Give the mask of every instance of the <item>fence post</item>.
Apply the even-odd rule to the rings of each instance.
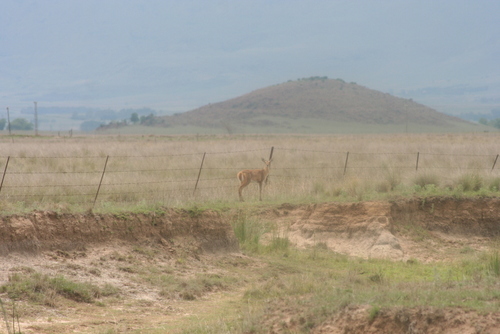
[[[197,187],[200,177],[201,173],[205,158],[206,152],[204,152],[202,160],[199,171],[196,183],[194,188],[193,195],[195,194]]]
[[[346,157],[344,169],[343,176],[345,176],[347,168],[348,160],[349,156],[349,152],[347,152]]]
[[[270,155],[269,156],[269,160],[268,158],[269,162],[271,160],[273,156],[274,147],[275,146],[271,147]],[[269,177],[269,173],[266,177],[265,181],[265,185],[269,184],[268,183]],[[269,168],[271,164],[270,162],[269,166]]]
[[[98,196],[105,173],[109,157],[109,155],[108,155],[105,162],[103,170],[100,181],[98,187],[95,197],[94,201],[93,206],[94,207]]]
[[[10,158],[10,156],[8,156],[4,170],[2,178],[0,185],[0,193],[1,191],[1,190],[3,186],[4,181],[6,173]]]
[[[419,157],[419,152],[417,152],[416,167],[416,171],[418,171]]]
[[[492,168],[490,172],[492,172],[495,167],[496,164],[499,156],[499,155],[498,153],[494,161]]]

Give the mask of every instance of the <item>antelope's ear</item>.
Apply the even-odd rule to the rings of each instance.
[[[266,161],[263,157],[262,160],[265,164],[266,162]]]

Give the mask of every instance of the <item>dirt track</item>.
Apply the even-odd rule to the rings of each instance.
[[[242,256],[238,252],[238,244],[229,222],[234,213],[204,212],[167,209],[163,212],[140,214],[100,215],[92,213],[74,214],[63,214],[52,212],[36,212],[26,215],[5,216],[0,218],[0,285],[6,282],[10,274],[30,268],[53,275],[61,274],[83,281],[90,279],[97,284],[108,282],[121,287],[128,298],[151,301],[151,316],[130,324],[128,329],[139,328],[149,322],[174,321],[176,317],[203,311],[185,310],[186,305],[178,306],[167,305],[158,298],[158,292],[144,287],[131,279],[125,270],[108,265],[112,261],[120,261],[119,256],[134,256],[134,261],[151,262],[158,267],[178,261],[179,257],[198,259],[186,269],[192,273],[198,271],[219,271],[214,265],[207,269],[208,257],[217,257],[237,263]],[[400,260],[416,259],[426,262],[450,259],[456,251],[466,247],[476,250],[486,250],[494,239],[500,235],[500,199],[475,199],[427,198],[388,202],[328,203],[309,205],[296,205],[284,204],[277,207],[263,207],[252,214],[260,219],[275,222],[280,232],[298,247],[307,247],[320,243],[337,252],[366,258],[379,257]],[[392,329],[409,332],[409,326],[423,316],[433,320],[416,332],[446,332],[446,328],[472,333],[500,333],[500,313],[485,315],[454,310],[443,310],[440,317],[433,317],[433,310],[413,310],[386,312],[385,325],[381,323],[371,324],[366,321],[367,317],[356,318],[355,314],[367,312],[363,305],[350,312],[334,315],[330,321],[314,329],[315,333],[340,333],[348,327],[352,333],[374,333]],[[26,313],[23,333],[57,333],[57,325]],[[107,320],[83,315],[64,329],[79,332],[92,332]],[[152,247],[156,255],[138,254],[137,247]],[[398,328],[395,324],[402,311],[406,318]],[[207,305],[217,300],[215,296],[206,300]],[[425,238],[418,238],[418,233],[425,233]],[[56,319],[67,319],[62,315]]]

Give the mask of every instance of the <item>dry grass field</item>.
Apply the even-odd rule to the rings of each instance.
[[[84,211],[90,209],[97,211],[143,209],[157,206],[180,207],[217,207],[238,205],[238,181],[236,177],[238,170],[263,168],[262,158],[269,158],[272,149],[273,160],[269,180],[263,191],[263,198],[266,203],[341,201],[354,201],[393,198],[418,195],[471,195],[496,196],[500,183],[500,160],[497,164],[499,134],[494,133],[477,133],[473,134],[451,134],[333,135],[265,135],[93,136],[75,136],[71,138],[45,136],[35,137],[0,137],[2,183],[0,190],[0,206],[4,213],[11,213],[41,209],[61,211]],[[252,184],[242,191],[248,204],[258,200],[258,185]]]

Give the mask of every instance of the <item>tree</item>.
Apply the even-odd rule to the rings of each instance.
[[[135,124],[139,122],[140,120],[138,115],[139,114],[135,112],[133,113],[132,114],[130,118],[131,122]]]
[[[483,125],[488,125],[488,120],[486,118],[482,117],[478,120],[478,124],[479,123]]]
[[[147,116],[141,116],[140,119],[140,123],[143,125],[150,126],[156,124],[155,117],[152,113]]]
[[[500,118],[497,118],[491,121],[491,125],[498,129],[500,129]]]
[[[84,131],[85,132],[91,132],[95,130],[103,124],[103,122],[95,121],[85,121],[80,124],[80,130]]]
[[[23,118],[15,118],[11,123],[11,129],[14,130],[33,130],[34,124]]]
[[[7,123],[5,118],[1,118],[3,119],[0,119],[0,130],[4,130],[6,125],[6,123]]]

